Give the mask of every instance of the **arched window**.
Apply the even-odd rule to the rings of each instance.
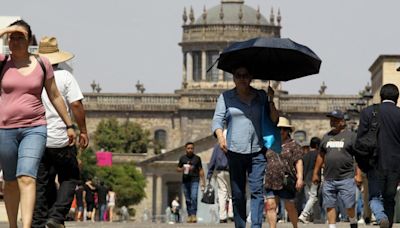
[[[305,131],[301,130],[294,132],[293,137],[296,142],[300,144],[302,144],[306,142],[307,140],[307,136]]]
[[[166,148],[167,133],[166,131],[162,129],[159,129],[155,131],[154,136],[155,147],[156,151],[160,152],[161,150]]]

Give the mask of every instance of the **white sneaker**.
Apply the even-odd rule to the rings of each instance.
[[[302,215],[301,214],[298,218],[298,219],[301,223],[308,224],[309,222],[306,217],[305,217]]]
[[[362,218],[358,220],[357,223],[360,224],[365,224],[365,220]]]

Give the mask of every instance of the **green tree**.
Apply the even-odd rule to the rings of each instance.
[[[114,152],[135,153],[147,153],[147,146],[150,141],[149,138],[150,134],[149,131],[145,130],[137,123],[126,121],[125,123],[119,124],[116,119],[112,118],[113,119],[102,120],[98,125],[96,130],[94,139],[98,149],[102,148],[106,150]]]
[[[94,140],[96,144],[98,149],[105,149],[105,150],[114,152],[117,151],[122,151],[124,140],[123,136],[124,134],[118,122],[115,118],[111,118],[106,120],[101,120],[101,122],[99,123],[95,132]]]
[[[88,179],[86,178],[91,177],[95,180],[99,180],[103,181],[107,186],[111,186],[117,195],[117,206],[121,206],[125,205],[128,206],[138,204],[146,195],[144,189],[146,185],[146,181],[144,176],[142,174],[136,167],[134,163],[122,164],[115,164],[110,167],[98,167],[96,164],[96,159],[95,154],[91,148],[90,148],[82,152],[80,156],[79,156],[82,163],[82,167],[81,170],[83,179]]]

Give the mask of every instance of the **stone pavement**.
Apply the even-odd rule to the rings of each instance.
[[[168,224],[146,223],[128,222],[122,223],[124,222],[115,222],[111,223],[107,222],[98,222],[94,223],[90,222],[67,222],[65,227],[78,228],[82,228],[86,227],[93,228],[130,228],[134,227],[135,228],[187,228],[191,227],[196,228],[207,228],[222,227],[220,228],[229,227],[233,227],[233,223],[223,224],[190,224],[186,223],[174,224]],[[299,228],[324,228],[324,227],[328,228],[328,224],[299,224]],[[290,223],[281,223],[276,227],[281,228],[290,228],[292,227]],[[336,228],[346,228],[350,227],[348,223],[338,223]],[[359,225],[358,228],[378,228],[378,226],[366,225]],[[0,228],[8,228],[8,224],[3,222],[4,223],[0,223]],[[400,228],[400,224],[396,224],[392,227],[396,228]],[[263,227],[267,228],[269,226],[264,222]]]

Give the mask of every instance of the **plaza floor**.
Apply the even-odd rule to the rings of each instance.
[[[110,227],[117,228],[133,228],[131,227],[140,228],[170,228],[174,227],[179,228],[185,228],[194,227],[203,228],[224,227],[234,227],[234,223],[222,224],[190,224],[186,223],[172,224],[164,224],[148,223],[126,222],[115,222],[111,223],[107,222],[94,222],[96,223],[88,222],[67,222],[65,227],[78,228],[82,228],[86,227],[95,228],[112,228]],[[299,224],[299,228],[321,228],[328,227],[328,224]],[[276,226],[279,228],[290,228],[292,227],[290,223],[281,223]],[[338,223],[336,228],[346,228],[350,227],[349,223]],[[380,226],[366,225],[360,225],[359,223],[358,227],[361,228],[367,227],[376,228]],[[8,228],[8,223],[0,223],[0,228]],[[396,228],[400,228],[400,224],[396,224],[392,227]],[[262,227],[269,227],[265,222]]]

